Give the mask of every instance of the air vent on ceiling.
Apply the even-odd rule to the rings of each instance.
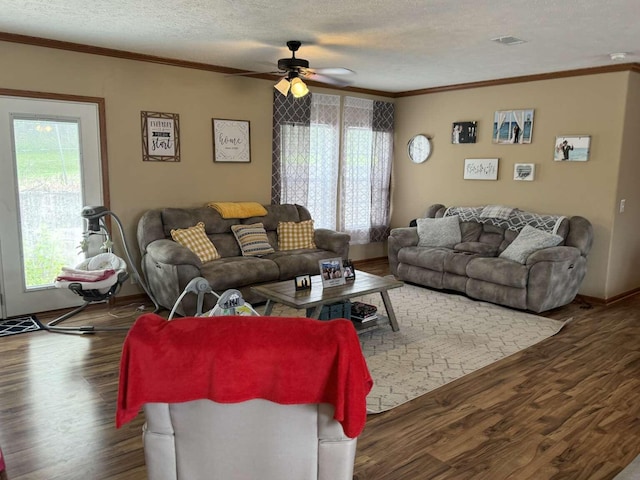
[[[520,39],[516,37],[510,36],[501,36],[491,39],[491,40],[504,45],[510,46],[525,43],[525,40]]]

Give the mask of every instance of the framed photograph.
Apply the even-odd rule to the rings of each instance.
[[[590,141],[590,136],[557,136],[555,143],[555,148],[554,161],[586,161],[589,159]]]
[[[455,144],[476,143],[477,127],[477,122],[472,122],[468,121],[466,122],[454,122],[452,126],[452,143]]]
[[[355,279],[355,269],[351,260],[345,260],[343,261],[344,273],[345,281],[347,282],[356,280]]]
[[[514,166],[514,180],[521,181],[533,181],[535,172],[535,164],[527,163],[528,164],[520,163],[516,163]]]
[[[250,137],[250,122],[246,121],[219,119],[212,119],[214,162],[230,162],[247,163],[251,161]]]
[[[492,142],[499,144],[527,144],[531,143],[534,115],[534,109],[524,109],[522,110],[514,110],[496,111],[494,115],[494,120]]]
[[[342,257],[318,260],[323,287],[331,287],[345,284],[344,270]]]
[[[464,172],[464,179],[473,180],[497,180],[498,176],[498,166],[499,158],[486,158],[484,159],[465,159]]]
[[[142,141],[143,155],[143,161],[176,162],[180,162],[179,121],[179,114],[140,111],[141,113]]]
[[[300,276],[296,276],[295,279],[295,290],[298,291],[302,291],[311,289],[311,279],[310,275],[302,275]]]

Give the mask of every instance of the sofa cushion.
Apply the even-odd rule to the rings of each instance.
[[[202,262],[206,262],[220,258],[219,254],[211,240],[206,236],[204,224],[203,222],[198,222],[195,226],[183,229],[174,229],[170,232],[173,239],[177,242],[195,253],[199,257]]]
[[[527,287],[529,269],[525,266],[516,262],[502,258],[476,257],[469,261],[467,265],[466,272],[468,277],[490,283],[512,287],[523,288]]]
[[[308,221],[296,222],[280,222],[278,226],[278,244],[279,250],[284,251],[299,249],[315,249],[316,247],[314,240],[314,224],[313,220],[306,220]]]
[[[412,246],[402,248],[398,253],[398,259],[400,263],[440,272],[444,272],[444,262],[446,257],[452,254],[450,249],[439,247],[425,247]]]
[[[483,256],[497,256],[498,251],[497,247],[493,245],[480,242],[462,242],[454,246],[454,251],[474,253]]]
[[[562,236],[548,233],[530,226],[526,224],[518,235],[504,251],[500,255],[500,257],[517,262],[524,265],[529,255],[535,251],[545,248],[559,245],[563,240]]]
[[[201,275],[208,280],[212,288],[217,294],[221,294],[227,289],[232,288],[236,288],[268,282],[278,281],[279,277],[279,273],[278,266],[273,261],[257,257],[245,257],[240,256],[234,257],[223,258],[204,264],[201,268]]]
[[[234,235],[240,247],[243,256],[262,256],[274,252],[273,248],[268,241],[266,232],[262,223],[258,223],[250,225],[235,225],[231,226]]]
[[[329,258],[335,258],[334,252],[317,249],[313,250],[307,249],[299,249],[284,252],[279,251],[265,257],[271,260],[277,264],[279,270],[280,280],[292,279],[296,276],[308,274],[309,275],[315,275],[319,274],[319,266],[318,261]]]
[[[458,216],[451,216],[440,218],[423,218],[417,219],[417,230],[419,239],[418,246],[425,247],[452,247],[461,241],[461,233]]]

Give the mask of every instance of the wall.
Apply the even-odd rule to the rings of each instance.
[[[0,64],[6,66],[0,70],[0,88],[97,97],[105,98],[106,122],[111,208],[123,222],[129,242],[137,259],[136,224],[143,212],[151,208],[200,206],[209,201],[251,201],[270,203],[273,81],[234,76],[229,78],[217,73],[5,42],[0,42]],[[181,162],[177,163],[142,162],[140,111],[179,113],[180,119]],[[251,134],[251,162],[247,164],[213,163],[211,118],[250,120]],[[352,258],[357,259],[386,254],[380,244],[365,246],[354,246]],[[141,291],[127,284],[124,294]],[[336,90],[314,87],[315,90],[336,94]],[[356,95],[369,98],[380,98],[367,95]]]
[[[626,111],[629,71],[487,87],[400,98],[396,100],[396,144],[394,165],[392,226],[405,226],[413,218],[422,215],[430,204],[458,205],[505,204],[536,212],[584,216],[594,224],[595,241],[588,262],[588,273],[579,293],[599,298],[607,298],[640,286],[640,276],[629,272],[619,275],[624,262],[630,259],[625,255],[609,264],[612,247],[623,253],[634,249],[632,230],[640,225],[632,210],[625,213],[627,221],[614,228],[615,215],[614,208],[617,202],[619,176],[625,176],[624,195],[628,195],[629,210],[636,208],[637,202],[630,191],[634,180],[638,180],[638,164],[632,160],[632,152],[637,152],[638,81],[634,73],[632,89],[636,104]],[[523,145],[498,145],[491,142],[494,111],[531,108],[535,109],[532,143]],[[555,136],[572,135],[591,135],[591,154],[588,162],[557,162],[553,160]],[[499,181],[477,181],[463,180],[464,158],[499,158]],[[406,145],[410,138],[420,132],[432,137],[433,154],[424,164],[411,164],[406,154]],[[478,135],[477,144],[451,144],[451,124],[457,121],[478,121]],[[514,163],[534,163],[536,167],[534,182],[512,181]],[[635,122],[635,128],[624,129],[625,110],[628,122]]]
[[[626,111],[625,114],[620,167],[618,177],[618,186],[611,214],[614,218],[609,266],[608,270],[606,290],[608,295],[612,296],[635,289],[640,288],[639,276],[640,254],[640,189],[638,185],[640,178],[640,116],[640,73],[630,73]],[[620,202],[623,198],[625,202],[624,212],[620,213]]]

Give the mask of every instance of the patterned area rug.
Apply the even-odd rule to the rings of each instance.
[[[35,315],[25,315],[4,320],[0,320],[0,337],[35,331],[44,329],[43,325],[38,321]]]
[[[497,306],[492,304],[472,300],[462,296],[437,292],[410,285],[388,291],[401,329],[395,333],[387,326],[360,335],[361,344],[375,385],[367,399],[368,413],[380,413],[398,406],[454,380],[526,348],[556,334],[567,323]],[[304,311],[297,311],[276,303],[272,315],[293,316],[304,316]],[[385,311],[379,294],[372,294],[353,299],[376,305],[381,313]]]

